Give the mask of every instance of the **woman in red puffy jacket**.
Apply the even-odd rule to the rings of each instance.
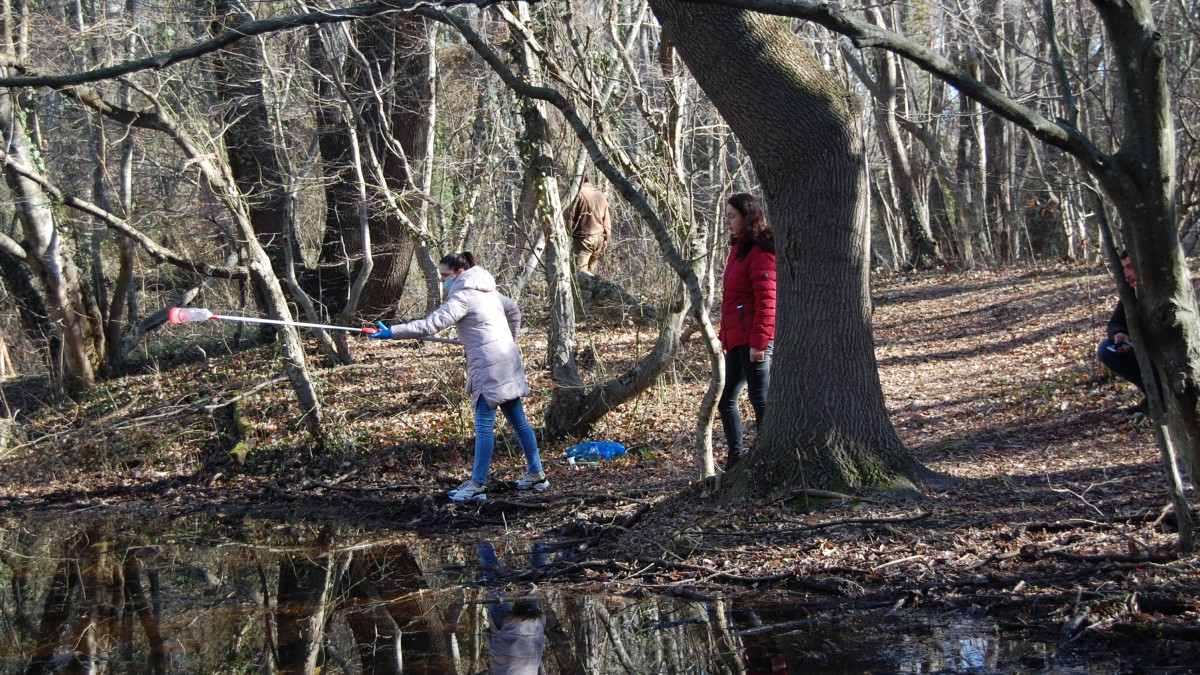
[[[768,391],[769,370],[775,330],[776,284],[776,258],[773,232],[757,199],[750,194],[738,193],[728,199],[726,205],[726,225],[731,237],[731,248],[723,277],[723,298],[721,306],[720,338],[725,355],[725,385],[717,407],[727,440],[728,450],[725,469],[730,469],[743,453],[743,429],[737,401],[743,387],[748,385],[750,402],[754,410],[757,426],[762,424]]]

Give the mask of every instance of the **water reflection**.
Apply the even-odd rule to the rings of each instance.
[[[553,542],[502,541],[446,542],[357,531],[347,528],[196,519],[166,523],[138,521],[7,523],[0,533],[0,673],[454,673],[695,673],[938,672],[1003,669],[1009,664],[1046,664],[1049,656],[1043,645],[1004,642],[981,623],[909,619],[881,628],[878,616],[798,616],[795,608],[721,600],[701,602],[668,596],[630,597],[611,585],[571,591],[531,582],[545,578],[563,557]]]

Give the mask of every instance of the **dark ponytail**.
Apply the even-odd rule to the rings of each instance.
[[[444,255],[439,262],[440,265],[444,265],[457,272],[468,269],[476,265],[476,261],[472,252],[464,251],[465,252],[448,254]]]

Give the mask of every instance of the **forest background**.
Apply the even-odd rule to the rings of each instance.
[[[1200,244],[1196,41],[1200,10],[1190,2],[964,2],[823,6],[789,0],[310,4],[306,2],[116,3],[10,1],[0,6],[0,133],[5,138],[0,239],[4,510],[22,515],[148,504],[169,516],[206,512],[233,523],[250,514],[313,521],[332,514],[382,529],[508,534],[510,523],[572,542],[548,577],[669,585],[783,586],[798,594],[944,609],[981,604],[1069,641],[1097,626],[1185,641],[1130,640],[1131,649],[1162,649],[1169,664],[1194,664],[1196,575],[1187,502],[1174,454],[1196,475],[1200,438],[1198,317],[1186,259]],[[441,254],[471,249],[523,308],[535,412],[555,491],[522,500],[498,480],[488,504],[463,512],[439,497],[465,467],[471,439],[459,356],[451,347],[357,341],[345,333],[165,324],[170,306],[349,326],[418,317],[442,300],[434,269]],[[724,197],[739,190],[762,195],[780,239],[780,315],[768,421],[738,469],[716,479],[711,406],[724,378],[713,328],[727,240],[721,224]],[[1125,395],[1091,359],[1115,284],[1130,309],[1144,370],[1154,363],[1166,383],[1147,420],[1116,415]],[[614,210],[614,238],[597,277],[572,275],[562,213],[589,167]],[[600,434],[627,443],[630,458],[574,473],[558,462],[565,446]],[[1131,250],[1142,282],[1136,297],[1117,275],[1116,251]],[[503,448],[496,465],[513,471],[516,455]],[[814,500],[839,511],[813,515]]]
[[[501,3],[485,8],[384,2],[339,8],[282,3],[163,6],[70,3],[7,6],[0,118],[7,143],[8,234],[0,238],[7,369],[44,378],[52,395],[84,397],[102,381],[155,362],[154,340],[169,306],[187,304],[349,326],[419,314],[440,302],[434,264],[442,253],[472,249],[526,308],[546,308],[547,438],[583,435],[608,412],[646,391],[672,362],[685,336],[699,334],[713,372],[693,432],[698,475],[714,475],[711,406],[723,373],[711,315],[724,247],[719,219],[724,195],[744,190],[762,193],[780,233],[781,287],[783,313],[770,423],[763,429],[758,456],[782,471],[734,476],[735,494],[763,494],[782,485],[841,489],[912,486],[937,480],[907,454],[884,409],[870,328],[869,269],[976,269],[1056,260],[1112,264],[1116,245],[1131,247],[1143,282],[1145,350],[1169,382],[1154,409],[1161,447],[1195,468],[1198,420],[1190,343],[1196,339],[1195,302],[1182,260],[1195,241],[1194,14],[1179,3],[884,5],[848,15],[799,2],[730,2],[798,19],[690,3]],[[355,352],[345,333],[316,331],[311,344],[287,327],[258,335],[275,343],[313,454],[326,453],[339,425],[324,411],[311,361],[349,365]],[[589,162],[599,169],[618,225],[601,280],[570,274],[562,213]],[[579,341],[579,317],[598,318],[652,320],[653,346],[621,372],[611,372]],[[822,392],[805,415],[783,391]],[[1164,465],[1181,513],[1177,475],[1171,458]],[[10,428],[19,427],[20,405],[9,407]]]

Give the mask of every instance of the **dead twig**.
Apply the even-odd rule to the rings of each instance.
[[[748,629],[743,631],[739,631],[735,634],[740,637],[755,637],[804,628],[810,628],[818,625],[818,621],[814,619],[804,619],[791,621]]]
[[[659,560],[654,561],[658,566],[674,570],[703,572],[709,575],[709,579],[720,579],[736,583],[747,584],[773,583],[785,580],[795,576],[795,572],[791,570],[779,574],[763,576],[744,576],[718,570],[711,567],[686,563],[681,563]],[[642,559],[636,559],[639,564],[650,562]]]
[[[857,499],[864,502],[871,503],[878,503],[869,499],[832,491],[810,488],[797,488],[790,491],[783,496],[774,500],[774,503],[782,503],[798,496],[813,497],[821,499],[852,500]]]
[[[803,527],[772,530],[713,531],[703,531],[702,534],[730,537],[750,537],[768,535],[789,534],[807,532],[844,525],[853,525],[857,524],[872,525],[915,522],[930,517],[932,512],[922,512],[912,516],[903,516],[892,518],[852,518],[840,519],[814,524],[804,524],[799,521],[784,519],[773,519],[771,523],[800,523]]]
[[[316,483],[311,487],[318,487],[333,490],[348,492],[383,492],[388,491],[417,489],[421,490],[434,488],[434,486],[418,484],[396,483],[376,487],[345,486],[329,483]]]

